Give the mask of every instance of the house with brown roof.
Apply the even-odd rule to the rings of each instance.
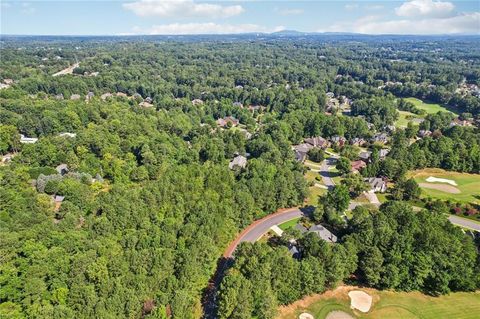
[[[362,138],[353,138],[350,142],[351,145],[358,146],[360,147],[366,144],[366,140]]]
[[[306,138],[304,141],[314,147],[318,147],[324,149],[325,149],[330,146],[330,142],[327,140],[319,136],[315,137]]]
[[[338,146],[343,147],[346,143],[347,141],[345,137],[341,136],[335,136],[331,138],[332,143]]]
[[[360,160],[355,161],[351,162],[351,171],[354,173],[358,172],[363,168],[367,166],[367,165],[364,161]]]
[[[231,126],[237,126],[239,123],[238,119],[235,118],[231,116],[226,116],[228,117],[221,118],[216,121],[218,126],[223,127],[225,127],[224,128],[228,126],[228,123],[231,123]]]
[[[204,103],[203,100],[199,99],[194,99],[191,101],[192,105],[196,106],[198,105],[202,105]]]

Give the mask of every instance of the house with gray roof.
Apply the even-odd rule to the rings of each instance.
[[[234,169],[236,167],[245,168],[247,163],[247,158],[241,155],[237,155],[231,162],[230,160],[229,167],[230,169]]]

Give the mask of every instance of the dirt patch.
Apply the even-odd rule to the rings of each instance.
[[[423,183],[419,183],[419,186],[423,188],[425,188],[437,190],[453,194],[458,194],[462,192],[457,188],[453,186],[449,185],[439,184]]]
[[[351,315],[345,312],[341,311],[333,311],[329,313],[328,313],[325,319],[355,319]]]
[[[300,314],[298,318],[301,319],[314,319],[313,315],[312,315],[308,313],[304,313]]]

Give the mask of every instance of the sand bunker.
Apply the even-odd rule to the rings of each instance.
[[[312,315],[308,313],[303,313],[299,315],[299,319],[314,319],[313,315]]]
[[[450,184],[450,185],[454,186],[458,186],[456,182],[453,180],[441,178],[438,178],[430,176],[425,180],[428,182],[433,183],[437,182]]]
[[[356,309],[360,311],[365,313],[369,311],[371,307],[372,303],[372,297],[366,293],[362,291],[350,291],[348,294],[351,300],[351,307],[352,309]]]
[[[355,319],[351,315],[345,312],[341,311],[331,311],[330,314],[329,312],[325,318],[326,319]]]
[[[449,193],[454,194],[458,194],[462,192],[457,188],[453,186],[449,185],[439,184],[419,183],[419,186],[425,188],[433,189]]]

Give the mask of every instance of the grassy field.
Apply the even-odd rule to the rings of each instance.
[[[407,127],[409,122],[411,122],[411,118],[410,120],[409,117],[415,118],[419,118],[421,117],[413,113],[405,111],[398,111],[399,113],[399,117],[395,124],[396,127]],[[412,122],[416,125],[418,125],[418,123],[414,122]]]
[[[302,217],[297,217],[299,218],[296,218],[286,222],[279,225],[277,226],[284,231],[287,229],[294,227],[299,221],[301,218]]]
[[[425,102],[419,99],[411,97],[412,98],[406,98],[405,100],[412,103],[419,109],[424,110],[429,114],[437,113],[438,111],[447,112],[455,113],[452,109],[448,109],[445,107],[440,105],[440,104]]]
[[[441,169],[424,169],[415,171],[409,173],[409,176],[413,177],[418,183],[428,183],[424,180],[430,176],[452,180],[453,180],[459,185],[457,187],[460,191],[459,195],[433,189],[422,188],[422,195],[426,197],[429,196],[433,198],[437,198],[446,200],[449,199],[460,202],[467,203],[476,203],[480,204],[480,174],[471,174],[446,171]],[[434,184],[441,184],[439,183],[431,183]]]
[[[373,305],[370,311],[366,314],[350,309],[350,301],[348,295],[348,291],[356,288],[351,287],[340,287],[335,290],[321,295],[310,296],[289,306],[281,308],[277,319],[289,319],[298,318],[299,313],[307,312],[313,315],[315,319],[324,319],[329,312],[337,310],[343,311],[355,318],[363,318],[378,319],[382,318],[391,319],[407,319],[412,318],[435,319],[447,318],[464,319],[470,319],[479,318],[480,310],[480,292],[472,293],[453,293],[447,296],[435,297],[428,296],[417,292],[412,292],[408,293],[402,292],[380,291],[372,289],[361,289],[369,293],[373,298]]]

